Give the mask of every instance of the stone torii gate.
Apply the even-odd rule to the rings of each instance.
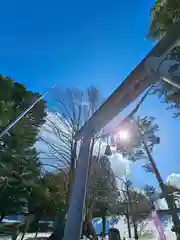
[[[95,113],[76,135],[75,137],[75,141],[81,140],[81,146],[79,156],[79,162],[72,191],[64,234],[64,240],[80,240],[83,219],[83,215],[86,193],[86,187],[88,178],[89,158],[89,152],[90,142],[93,135],[101,130],[105,126],[126,107],[131,103],[142,93],[153,84],[161,79],[180,89],[180,62],[168,60],[164,58],[165,54],[175,46],[180,36],[180,23],[172,28],[169,32],[152,50],[130,74],[123,82]]]

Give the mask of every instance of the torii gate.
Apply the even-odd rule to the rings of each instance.
[[[72,191],[64,234],[64,240],[80,240],[83,219],[83,215],[86,193],[86,187],[88,178],[89,158],[89,151],[90,141],[93,135],[98,132],[131,103],[150,86],[161,78],[163,80],[179,88],[180,90],[180,62],[168,60],[164,59],[164,55],[177,44],[177,42],[180,37],[180,24],[173,27],[169,32],[152,50],[130,74],[118,88],[114,92],[102,105],[76,135],[75,140],[77,141],[81,139],[82,141],[79,156],[79,162]]]

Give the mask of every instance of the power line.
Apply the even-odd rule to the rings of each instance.
[[[35,105],[49,93],[56,85],[55,83],[51,88],[50,88],[41,96],[26,109],[15,119],[6,127],[5,128],[0,134],[0,138],[1,138],[10,130],[26,115]]]

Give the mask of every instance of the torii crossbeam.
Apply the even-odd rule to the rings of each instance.
[[[88,175],[89,161],[89,150],[90,140],[93,135],[98,132],[131,103],[153,83],[152,77],[146,77],[148,73],[148,70],[146,65],[148,60],[153,57],[161,57],[165,55],[177,42],[180,37],[180,23],[172,28],[169,32],[151,51],[130,74],[124,81],[113,93],[102,105],[76,135],[75,138],[76,141],[82,139],[81,149],[79,155],[79,162],[72,191],[69,209],[68,211],[67,218],[64,235],[64,240],[80,240],[82,223],[83,221],[83,214],[86,192],[86,188]],[[160,79],[156,75],[157,80]],[[159,66],[157,68],[159,71]]]

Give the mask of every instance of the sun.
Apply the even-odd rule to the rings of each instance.
[[[130,137],[130,135],[128,131],[120,131],[118,134],[118,135],[120,139],[120,140],[124,141],[128,141]]]

